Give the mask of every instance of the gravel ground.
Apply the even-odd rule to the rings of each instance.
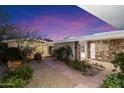
[[[29,88],[72,88],[76,86],[76,85],[75,83],[71,81],[67,78],[58,72],[57,72],[51,68],[46,64],[42,62],[43,63],[32,63],[30,64],[34,70],[33,78],[31,82],[26,86]]]

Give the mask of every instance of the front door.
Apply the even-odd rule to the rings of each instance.
[[[90,46],[90,57],[94,59],[95,59],[95,43],[91,43]]]
[[[80,45],[81,56],[81,60],[84,60],[85,58],[85,45],[83,44]]]

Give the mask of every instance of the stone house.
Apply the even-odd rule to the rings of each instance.
[[[56,48],[63,46],[69,45],[72,49],[73,53],[73,57],[70,59],[74,60],[76,59],[80,60],[89,59],[93,59],[105,62],[111,62],[113,58],[113,57],[116,53],[123,52],[124,52],[124,30],[119,30],[121,31],[114,31],[108,32],[98,33],[91,35],[81,37],[69,38],[65,39],[52,42],[53,47]]]

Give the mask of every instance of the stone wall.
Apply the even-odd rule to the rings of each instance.
[[[97,58],[95,59],[106,62],[111,62],[113,58],[113,56],[117,53],[124,52],[124,39],[117,39],[115,40],[106,40],[92,41],[88,42],[88,58],[90,58],[90,45],[91,43],[95,43],[96,47],[95,46],[96,53],[95,57]]]
[[[43,41],[39,42],[35,41],[37,42],[33,44],[33,42],[31,46],[35,47],[37,45],[36,50],[35,48],[35,52],[34,50],[33,52],[30,56],[29,58],[33,59],[33,58],[36,52],[37,53],[38,52],[42,54],[43,57],[47,57],[50,56],[49,51],[48,50],[49,46],[47,42],[41,42]],[[17,44],[15,40],[10,40],[12,41],[6,41],[7,44],[8,42],[8,47],[17,47]],[[25,40],[24,42],[26,42]],[[25,43],[21,43],[23,44]],[[26,45],[22,45],[24,46]],[[36,43],[37,43],[38,44],[36,44]]]

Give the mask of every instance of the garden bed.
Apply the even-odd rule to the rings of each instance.
[[[94,76],[98,74],[99,73],[105,69],[103,69],[98,67],[92,66],[94,67],[86,68],[85,70],[81,70],[81,74],[83,75],[90,76]]]

